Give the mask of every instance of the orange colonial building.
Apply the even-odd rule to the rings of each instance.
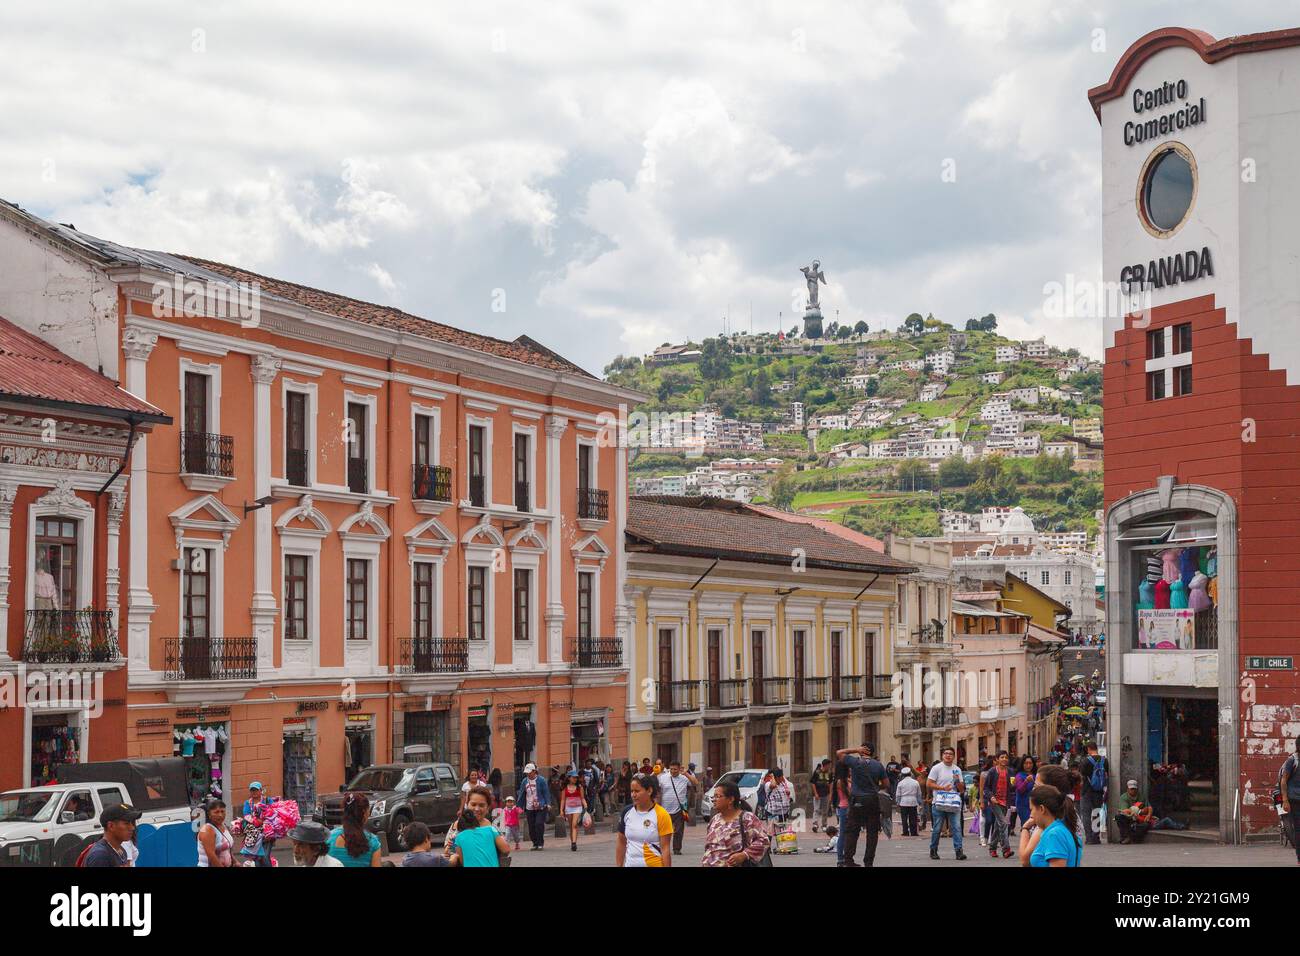
[[[121,247],[0,204],[0,280],[0,311],[27,328],[41,327],[61,350],[89,362],[176,421],[134,443],[124,536],[129,543],[120,607],[129,685],[126,749],[130,755],[189,755],[195,792],[215,786],[240,797],[253,779],[301,804],[336,789],[361,765],[401,758],[406,747],[428,747],[433,759],[512,775],[527,760],[545,765],[626,754],[626,614],[621,577],[626,453],[600,432],[636,394],[607,385],[526,337],[503,342],[401,312],[204,261]],[[62,277],[64,315],[30,293],[53,275]]]

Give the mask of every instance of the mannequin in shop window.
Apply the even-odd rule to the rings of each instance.
[[[34,583],[36,610],[59,610],[59,591],[58,586],[50,570],[49,556],[43,549],[38,555],[37,567]]]

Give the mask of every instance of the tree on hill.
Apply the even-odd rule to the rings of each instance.
[[[675,394],[681,394],[691,389],[694,385],[694,378],[687,370],[670,368],[663,372],[656,390],[656,396],[661,403],[665,402]]]
[[[701,376],[707,381],[715,381],[725,378],[730,374],[731,366],[731,349],[722,339],[705,339],[702,346],[699,364]]]
[[[976,479],[976,468],[959,455],[949,457],[943,460],[938,469],[938,479],[941,486],[948,488],[968,486]]]
[[[799,327],[800,326],[796,325],[791,328],[787,334],[787,338],[794,338],[798,337],[799,331]]]
[[[925,319],[918,313],[911,313],[905,318],[899,330],[910,335],[914,335],[921,334],[924,330]]]
[[[853,330],[854,334],[861,335],[867,334],[869,330],[867,323],[860,319],[854,326]]]
[[[770,404],[772,398],[769,378],[765,369],[759,368],[753,377],[753,381],[750,391],[750,398],[753,404],[764,406]]]
[[[626,357],[620,354],[613,359],[604,369],[603,374],[605,378],[625,372],[631,372],[641,368],[642,363],[640,358],[636,356],[630,356]]]
[[[789,510],[793,502],[797,490],[793,477],[793,465],[788,462],[779,469],[776,477],[772,482],[769,498],[773,506],[782,510]]]
[[[837,327],[836,334],[837,339],[848,339],[853,333],[849,326],[845,325]]]
[[[990,313],[978,319],[968,319],[965,326],[965,331],[977,331],[992,332],[997,330],[997,321],[994,314]]]

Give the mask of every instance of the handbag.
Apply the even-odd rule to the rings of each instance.
[[[764,852],[763,856],[757,863],[747,856],[741,867],[773,867],[770,848]],[[743,852],[747,847],[744,820],[745,811],[742,810],[739,819],[741,843]]]

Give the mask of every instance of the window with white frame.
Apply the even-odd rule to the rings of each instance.
[[[513,572],[514,582],[514,595],[513,599],[514,615],[514,640],[519,641],[527,641],[531,639],[532,631],[532,573],[531,569],[515,568]]]
[[[309,630],[309,611],[311,566],[312,558],[306,554],[284,554],[283,564],[284,576],[284,636],[285,640],[300,641],[310,640],[312,636]]]
[[[470,565],[467,570],[467,609],[468,639],[475,641],[482,641],[486,639],[487,610],[488,602],[488,584],[489,568],[481,565]]]
[[[362,641],[370,639],[371,563],[369,559],[346,558],[346,636],[348,640]]]
[[[1042,570],[1040,573],[1040,582],[1042,586],[1050,586],[1050,570]]]

